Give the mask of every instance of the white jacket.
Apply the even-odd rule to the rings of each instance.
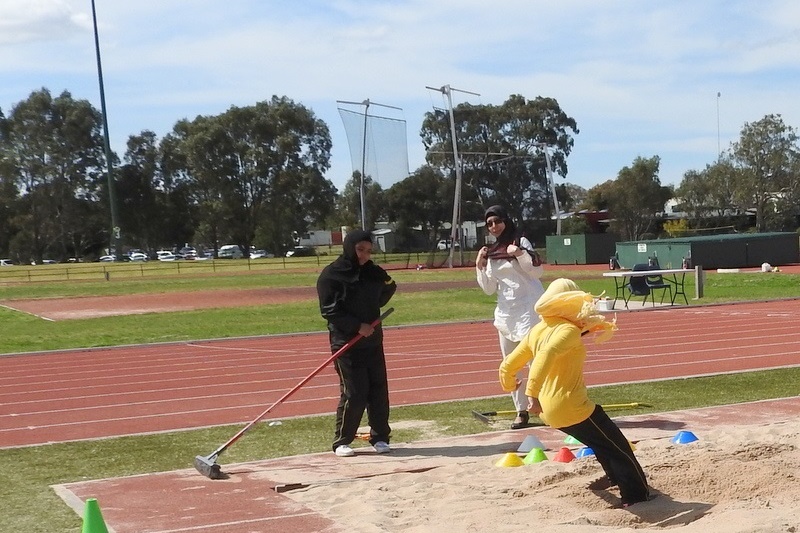
[[[486,295],[497,294],[497,304],[494,315],[494,325],[503,336],[515,342],[521,341],[539,318],[534,312],[534,305],[545,291],[540,279],[543,274],[543,266],[534,266],[531,257],[527,252],[514,260],[488,259],[486,268],[482,270],[476,267],[477,282]],[[520,248],[533,250],[533,245],[523,236],[520,241]]]

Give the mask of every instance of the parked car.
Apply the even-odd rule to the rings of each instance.
[[[273,258],[274,254],[270,253],[265,250],[259,249],[260,250],[255,250],[251,251],[250,255],[250,259],[269,258]]]
[[[98,260],[98,261],[103,262],[112,262],[116,260],[116,257],[113,255],[102,255]]]
[[[189,246],[185,246],[179,250],[179,254],[185,259],[189,260],[190,259],[197,259],[198,254],[195,248]]]
[[[448,250],[450,247],[450,242],[452,242],[448,239],[443,239],[438,241],[437,245],[437,249],[440,250]],[[455,248],[460,248],[460,244],[457,240],[455,243]]]
[[[0,266],[13,266],[13,262],[11,260],[7,259],[0,259]]]
[[[148,261],[148,257],[145,253],[141,252],[131,252],[128,257],[130,261],[139,262],[144,262]]]
[[[238,259],[243,257],[244,255],[241,249],[238,245],[232,244],[222,246],[218,251],[218,258],[223,259]]]
[[[313,247],[301,246],[297,246],[292,249],[286,252],[286,257],[302,257],[317,256],[316,251]]]
[[[158,251],[157,254],[157,259],[160,261],[174,261],[179,258],[174,253],[167,251]]]

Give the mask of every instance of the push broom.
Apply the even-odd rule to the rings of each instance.
[[[327,366],[343,354],[364,336],[359,333],[333,354],[311,373],[243,428],[227,441],[207,456],[195,456],[194,465],[198,472],[211,479],[222,479],[226,478],[216,461],[219,456],[273,409],[291,396]],[[395,310],[389,307],[381,316],[370,324],[374,328],[389,316]]]

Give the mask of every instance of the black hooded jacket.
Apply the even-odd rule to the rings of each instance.
[[[336,349],[344,345],[357,335],[362,323],[371,323],[380,316],[381,309],[391,298],[396,290],[396,285],[386,271],[371,261],[359,266],[355,246],[358,242],[367,241],[371,242],[371,236],[369,232],[357,230],[348,233],[344,240],[342,255],[323,269],[317,281],[317,290],[321,314],[328,322],[332,349]],[[382,332],[379,326],[373,335],[358,342],[360,347],[376,346],[382,342]]]

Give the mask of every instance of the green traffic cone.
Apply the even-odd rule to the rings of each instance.
[[[106,526],[100,509],[96,499],[94,497],[86,500],[83,523],[81,533],[108,533],[107,525]]]
[[[533,448],[526,456],[523,460],[523,463],[527,465],[532,464],[538,463],[543,461],[547,461],[547,458],[544,452],[541,448]]]

